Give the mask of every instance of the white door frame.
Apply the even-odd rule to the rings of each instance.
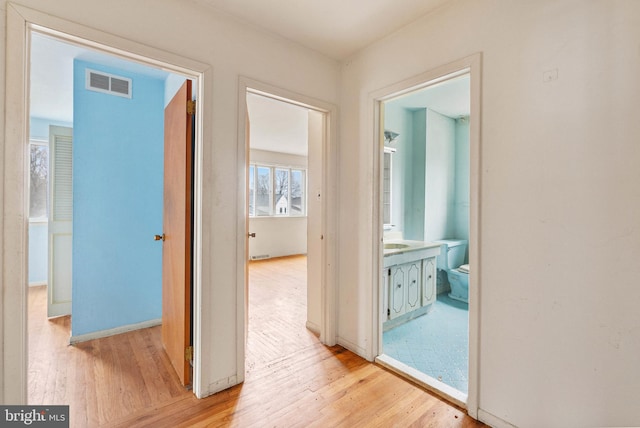
[[[247,92],[251,92],[321,112],[325,115],[325,134],[322,150],[323,155],[322,168],[322,189],[323,201],[321,217],[323,234],[321,255],[322,259],[320,342],[330,346],[336,345],[337,327],[337,313],[335,277],[337,270],[336,262],[337,236],[336,231],[337,221],[336,196],[337,170],[337,129],[336,125],[337,109],[335,105],[241,76],[238,87],[238,154],[237,167],[239,172],[238,181],[238,193],[237,258],[238,262],[237,271],[237,309],[238,341],[237,345],[238,367],[244,367],[245,362],[246,332],[246,308],[247,297],[245,287],[246,252],[248,228],[246,198],[246,173],[249,149],[246,138],[246,123],[248,115],[246,101]]]
[[[481,153],[481,54],[478,53],[442,66],[376,91],[369,95],[369,105],[373,115],[373,138],[372,142],[374,179],[373,184],[373,262],[372,300],[373,304],[373,359],[383,353],[382,324],[384,320],[382,279],[383,253],[382,202],[382,141],[383,123],[381,119],[382,103],[397,97],[451,78],[455,75],[470,74],[470,213],[469,260],[474,269],[469,281],[469,380],[466,407],[469,415],[477,419],[479,402],[479,374],[480,270],[480,243],[481,233],[480,229]],[[465,404],[441,391],[435,391],[460,404]]]
[[[4,173],[4,188],[0,190],[3,201],[2,251],[1,266],[4,295],[0,329],[3,339],[0,343],[2,353],[0,402],[7,404],[26,404],[28,355],[27,350],[27,262],[28,192],[26,162],[29,120],[29,64],[31,31],[39,31],[67,42],[94,49],[132,61],[161,68],[172,73],[179,74],[197,81],[197,97],[200,106],[196,113],[194,180],[194,309],[192,314],[194,323],[194,369],[193,390],[197,397],[207,396],[209,384],[206,378],[213,361],[202,359],[202,349],[208,349],[211,342],[211,328],[202,321],[201,301],[209,301],[210,290],[201,286],[210,282],[207,271],[202,269],[202,259],[207,256],[210,243],[209,223],[202,219],[211,215],[203,210],[203,175],[212,169],[210,157],[205,155],[203,140],[212,141],[213,129],[202,118],[211,117],[213,72],[210,66],[193,60],[18,5],[7,3],[6,58],[6,91]]]

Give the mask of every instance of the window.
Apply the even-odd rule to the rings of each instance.
[[[305,213],[304,206],[305,208],[305,201],[303,197],[305,193],[304,191],[305,185],[304,179],[305,177],[305,171],[301,170],[297,170],[293,169],[295,170],[291,170],[291,215],[304,215]]]
[[[49,152],[47,142],[33,141],[30,142],[30,166],[29,189],[29,215],[30,219],[46,219],[48,216],[48,196]]]
[[[289,169],[275,168],[275,182],[274,215],[289,215]]]
[[[256,181],[256,185],[255,216],[267,216],[271,215],[271,203],[270,201],[272,192],[271,191],[271,168],[267,167],[256,166],[257,174]]]
[[[255,208],[254,204],[255,194],[255,168],[252,164],[249,168],[249,178],[248,176],[249,184],[249,216],[255,216]]]
[[[304,216],[306,212],[306,202],[305,197],[306,191],[305,170],[253,164],[249,168],[249,216]]]

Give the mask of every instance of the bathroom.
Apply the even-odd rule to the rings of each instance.
[[[464,74],[384,102],[382,107],[384,128],[383,188],[384,267],[383,272],[384,307],[387,312],[383,326],[383,358],[411,375],[416,371],[428,377],[438,388],[451,391],[450,395],[466,395],[468,387],[468,310],[470,179],[469,159],[470,154],[469,135],[470,92],[469,74]]]

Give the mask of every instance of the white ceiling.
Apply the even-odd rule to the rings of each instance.
[[[247,103],[250,122],[250,131],[251,149],[256,149],[286,153],[302,156],[307,156],[308,150],[308,109],[285,102],[252,93],[247,93]]]
[[[469,116],[470,112],[470,76],[468,74],[450,79],[407,94],[389,101],[386,103],[393,104],[408,109],[413,109],[428,108],[446,116],[453,118],[457,118]]]
[[[398,30],[411,22],[448,2],[449,0],[273,0],[193,0],[193,1],[227,13],[242,21],[264,29],[301,44],[336,59],[341,60],[370,44]]]

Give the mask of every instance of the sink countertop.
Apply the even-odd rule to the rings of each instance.
[[[439,255],[440,253],[441,243],[407,240],[391,240],[383,242],[386,244],[402,244],[408,246],[404,248],[384,249],[384,261],[383,266],[386,268],[390,266],[396,265]]]
[[[397,244],[408,245],[404,248],[384,249],[384,255],[395,254],[409,251],[413,251],[422,249],[440,247],[440,243],[410,240],[401,240],[396,239],[392,240],[384,241],[384,244]]]

